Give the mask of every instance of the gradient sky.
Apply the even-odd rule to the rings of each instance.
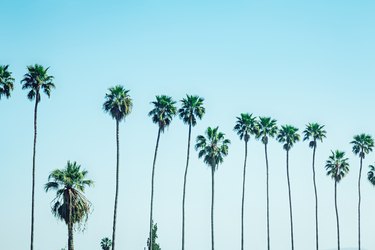
[[[29,102],[19,83],[26,71],[26,66],[37,63],[50,67],[50,74],[54,75],[56,87],[50,99],[43,96],[39,107],[36,186],[35,250],[61,249],[67,245],[67,226],[52,216],[49,203],[55,196],[42,190],[52,169],[64,167],[67,160],[76,161],[89,171],[89,177],[95,181],[95,187],[87,189],[87,197],[92,201],[94,209],[87,223],[85,233],[75,233],[76,249],[98,249],[101,238],[111,235],[115,181],[115,122],[101,110],[105,94],[109,86],[122,83],[129,90],[134,102],[134,110],[120,127],[120,188],[117,233],[117,249],[141,250],[145,246],[148,232],[150,181],[157,127],[147,115],[156,94],[168,94],[178,101],[187,94],[196,94],[205,98],[206,116],[193,130],[193,139],[209,126],[218,126],[232,142],[228,156],[216,172],[215,223],[215,247],[219,250],[240,248],[240,215],[243,154],[243,144],[233,131],[236,116],[243,112],[276,118],[279,125],[289,123],[303,130],[306,123],[315,121],[326,125],[328,137],[317,151],[317,177],[320,199],[320,249],[335,249],[336,229],[333,196],[334,182],[325,175],[324,164],[332,149],[344,150],[350,158],[350,173],[340,184],[338,189],[342,247],[355,247],[357,242],[357,186],[359,159],[352,154],[350,145],[353,135],[364,132],[374,135],[375,77],[375,1],[187,1],[93,1],[1,0],[0,64],[9,64],[17,82],[11,100],[1,99],[0,184],[0,238],[3,249],[28,249],[30,234],[31,180],[33,124],[33,104]],[[174,250],[180,247],[182,185],[186,154],[187,126],[176,118],[162,136],[156,165],[154,215],[159,227],[159,241],[163,250]],[[305,141],[292,148],[290,166],[293,197],[296,249],[314,250],[314,202],[311,167],[312,152]],[[192,150],[187,192],[186,223],[186,249],[205,250],[210,248],[210,171]],[[245,223],[246,249],[266,249],[266,235],[265,164],[262,144],[252,139],[249,146]],[[281,145],[273,140],[269,144],[271,223],[271,248],[278,250],[290,250],[288,202],[284,152]],[[364,248],[375,249],[373,237],[375,190],[366,179],[367,165],[375,163],[375,154],[370,154],[364,161],[362,221],[362,244]]]

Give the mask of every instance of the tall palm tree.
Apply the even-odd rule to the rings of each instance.
[[[205,109],[203,106],[204,99],[198,96],[187,95],[186,98],[181,99],[182,107],[178,110],[179,116],[183,121],[183,122],[189,126],[188,137],[187,157],[184,178],[183,190],[182,209],[182,250],[184,250],[185,242],[185,202],[186,186],[187,176],[189,161],[190,152],[191,132],[191,128],[196,125],[197,119],[201,119],[205,113]]]
[[[212,250],[214,250],[214,174],[218,167],[223,161],[225,156],[227,156],[228,152],[228,148],[230,143],[230,139],[225,139],[225,134],[218,131],[218,127],[214,128],[208,127],[205,133],[206,137],[202,135],[199,135],[196,140],[195,148],[199,151],[198,155],[199,159],[203,157],[203,161],[211,168],[211,174],[212,180],[211,193],[212,197],[211,202],[211,240]]]
[[[298,128],[296,128],[290,125],[283,125],[280,130],[277,136],[277,140],[281,143],[283,143],[283,148],[286,152],[286,160],[287,180],[288,186],[289,202],[290,216],[291,242],[291,246],[292,250],[294,250],[294,244],[293,223],[292,203],[291,190],[290,180],[289,169],[289,152],[293,145],[300,140],[300,136],[298,133]]]
[[[9,98],[13,89],[14,82],[14,78],[12,76],[12,71],[11,73],[8,69],[9,65],[0,65],[0,100],[3,95],[7,98]]]
[[[107,237],[106,237],[102,239],[100,243],[102,250],[109,250],[111,249],[112,241]]]
[[[252,114],[245,113],[241,113],[240,117],[237,117],[237,120],[234,129],[237,133],[240,138],[240,140],[244,140],[245,146],[245,150],[244,165],[243,172],[242,195],[241,218],[241,250],[245,249],[244,248],[244,207],[245,191],[246,169],[248,149],[248,142],[250,138],[251,135],[256,135],[258,132],[258,128],[257,124],[256,119]]]
[[[345,153],[342,151],[335,150],[337,151],[331,151],[331,155],[327,161],[325,167],[327,171],[327,175],[332,177],[331,178],[335,181],[334,191],[335,207],[337,226],[337,236],[338,250],[340,250],[340,243],[339,222],[339,217],[337,203],[337,185],[346,175],[349,171],[349,167],[348,158],[345,157]]]
[[[315,156],[316,152],[317,144],[318,141],[323,142],[323,139],[326,138],[326,132],[324,129],[324,125],[321,125],[317,123],[310,123],[305,127],[307,128],[303,131],[304,137],[303,141],[310,140],[309,145],[309,147],[313,149],[312,167],[313,175],[313,180],[315,199],[315,219],[316,241],[316,250],[319,250],[318,225],[318,197],[316,181],[315,166]]]
[[[56,87],[53,82],[54,77],[48,74],[49,67],[45,68],[40,65],[36,64],[33,66],[27,66],[28,73],[25,74],[23,80],[21,81],[22,85],[22,89],[29,90],[27,96],[30,101],[35,99],[34,114],[34,137],[33,148],[32,171],[32,191],[31,226],[31,238],[30,249],[33,250],[34,234],[34,214],[35,192],[35,169],[36,151],[37,129],[37,115],[38,105],[41,99],[41,90],[49,97],[52,89]]]
[[[68,227],[68,250],[74,250],[73,235],[74,227],[79,227],[87,221],[90,212],[91,204],[87,198],[84,195],[85,188],[93,185],[93,181],[86,178],[88,172],[85,170],[81,170],[81,166],[75,162],[68,161],[66,166],[63,170],[57,169],[52,171],[48,178],[48,183],[45,184],[45,191],[53,190],[56,191],[56,196],[52,202],[52,213],[59,219],[65,222]]]
[[[103,105],[104,111],[110,114],[112,118],[116,120],[116,144],[117,148],[116,169],[116,187],[115,194],[114,213],[113,220],[112,245],[112,250],[116,249],[115,248],[115,239],[116,225],[117,209],[119,186],[119,127],[119,123],[123,120],[125,120],[126,116],[130,114],[132,110],[133,105],[132,100],[129,95],[129,90],[126,90],[122,85],[119,85],[109,88],[109,92],[105,96],[105,101]]]
[[[150,213],[149,236],[149,238],[153,241],[152,235],[153,219],[153,207],[154,185],[155,163],[156,163],[157,153],[159,144],[160,134],[164,132],[165,130],[170,124],[177,111],[175,106],[176,102],[170,97],[165,95],[156,96],[156,101],[153,101],[154,108],[150,111],[148,115],[152,118],[152,122],[158,125],[158,132],[155,149],[152,171],[151,190]],[[152,241],[150,245],[150,250],[153,250],[153,243]]]
[[[360,235],[361,229],[360,225],[361,219],[360,221],[361,200],[361,191],[360,189],[361,185],[362,164],[366,154],[370,153],[373,149],[374,145],[374,141],[372,137],[370,135],[366,134],[358,134],[360,135],[355,135],[352,142],[351,143],[353,146],[352,150],[355,155],[359,155],[360,159],[360,165],[358,181],[358,249],[360,250],[361,248],[361,233]]]
[[[270,250],[270,238],[269,217],[269,169],[268,158],[267,147],[269,139],[275,137],[277,133],[278,129],[276,124],[276,120],[271,118],[272,117],[259,117],[258,123],[259,131],[257,135],[256,136],[257,139],[261,139],[261,140],[264,145],[265,154],[266,166],[266,175],[267,197],[267,244],[268,248],[266,249]]]

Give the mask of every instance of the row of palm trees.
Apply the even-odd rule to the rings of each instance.
[[[244,211],[246,172],[248,153],[248,144],[252,136],[264,144],[266,174],[267,232],[267,249],[270,250],[269,189],[269,167],[267,146],[270,139],[274,138],[283,145],[286,155],[286,175],[288,187],[291,249],[294,250],[294,243],[292,197],[289,170],[289,163],[290,151],[301,138],[296,127],[289,125],[284,125],[279,128],[276,120],[269,117],[257,117],[247,113],[241,113],[237,120],[233,129],[244,142],[245,150],[242,183],[241,228],[241,250],[244,250]],[[152,167],[150,200],[149,233],[150,244],[148,249],[153,250],[152,234],[153,220],[154,180],[160,138],[177,114],[188,127],[188,137],[182,199],[182,208],[181,249],[185,250],[185,202],[191,143],[192,129],[205,115],[204,98],[193,95],[188,95],[181,100],[181,107],[177,110],[176,103],[170,96],[160,95],[152,102],[153,108],[148,114],[158,127],[157,136]],[[85,187],[92,185],[92,180],[85,179],[88,171],[80,170],[80,166],[75,162],[68,162],[66,168],[62,170],[54,170],[49,177],[49,181],[45,187],[46,192],[51,189],[56,190],[56,197],[53,202],[52,211],[54,215],[63,220],[68,225],[68,249],[73,250],[73,229],[75,224],[79,225],[89,214],[91,204],[83,195]],[[34,114],[34,134],[32,172],[31,240],[29,249],[33,250],[34,228],[34,204],[37,128],[37,113],[42,91],[50,98],[51,89],[55,88],[53,81],[54,77],[48,74],[48,69],[36,64],[27,68],[27,72],[21,81],[22,89],[28,90],[27,99],[35,101]],[[117,209],[119,190],[120,150],[119,134],[120,122],[125,120],[132,110],[133,103],[128,90],[122,86],[118,85],[108,89],[102,109],[116,121],[116,184],[114,202],[113,221],[111,247],[115,250]],[[208,127],[204,135],[197,135],[195,148],[198,152],[198,157],[211,168],[211,246],[214,250],[214,173],[227,155],[230,141],[217,127]],[[318,194],[315,176],[315,159],[318,142],[322,142],[326,136],[324,126],[317,123],[309,123],[303,133],[303,141],[309,141],[309,146],[312,150],[312,174],[315,198],[315,235],[316,249],[319,250]],[[344,152],[337,150],[332,152],[325,165],[327,175],[331,176],[335,183],[335,206],[337,226],[337,237],[338,249],[340,249],[339,220],[337,205],[337,185],[349,170],[349,164]],[[361,181],[363,162],[364,157],[373,150],[374,144],[373,138],[366,134],[355,135],[352,142],[353,153],[359,156],[360,160],[358,183],[358,249],[361,250]],[[0,66],[0,100],[2,96],[9,98],[14,87],[14,79],[8,65]],[[375,166],[370,166],[368,177],[369,181],[375,185]]]

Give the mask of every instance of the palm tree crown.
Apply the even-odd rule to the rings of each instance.
[[[176,115],[176,107],[174,106],[176,102],[170,97],[165,95],[159,95],[161,96],[156,96],[156,101],[151,102],[154,106],[154,109],[151,110],[148,115],[152,117],[152,121],[159,126],[161,132],[164,132],[165,128],[169,126],[172,120],[174,115]]]
[[[182,105],[182,107],[178,110],[179,116],[183,121],[185,123],[189,125],[195,126],[197,122],[197,118],[202,119],[202,118],[205,113],[205,109],[203,106],[204,98],[198,97],[200,96],[187,95],[186,98],[181,99]]]
[[[304,136],[303,141],[310,140],[309,145],[313,149],[315,145],[316,147],[316,143],[318,140],[322,142],[325,137],[326,139],[326,132],[324,129],[324,125],[320,125],[317,123],[309,123],[306,127],[306,128],[303,132]]]
[[[103,238],[100,243],[102,250],[110,250],[112,243],[112,241],[107,237],[105,238]]]
[[[27,67],[28,71],[28,73],[24,75],[24,79],[20,82],[24,84],[22,85],[22,89],[28,89],[30,90],[27,95],[27,96],[29,100],[33,100],[35,97],[37,102],[40,102],[40,90],[44,90],[42,91],[49,97],[50,97],[51,89],[56,87],[55,86],[53,82],[54,77],[49,75],[48,74],[49,67],[45,68],[40,65],[36,64],[33,66],[29,66]]]
[[[360,158],[365,158],[365,155],[369,153],[373,150],[374,145],[374,141],[372,137],[370,135],[366,134],[362,134],[354,136],[353,140],[351,143],[353,146],[352,150],[354,154],[359,155]]]
[[[268,144],[268,138],[276,136],[278,129],[276,123],[277,122],[276,120],[271,118],[272,117],[259,117],[258,123],[259,131],[256,137],[258,140],[260,137],[263,143],[264,144]]]
[[[370,170],[368,172],[368,180],[369,180],[371,184],[375,186],[375,165],[369,165]]]
[[[278,136],[277,134],[277,139],[280,143],[284,143],[283,146],[283,148],[287,151],[288,151],[292,148],[294,144],[300,140],[300,136],[298,133],[298,128],[296,128],[290,125],[283,125],[279,131]]]
[[[259,132],[258,123],[257,125],[256,118],[251,114],[245,113],[241,113],[240,117],[237,117],[237,120],[234,129],[235,130],[242,141],[242,139],[246,142],[250,141],[249,140],[251,135],[257,135]]]
[[[129,90],[126,90],[123,86],[119,85],[116,85],[116,86],[109,88],[109,93],[105,95],[105,101],[103,105],[103,107],[104,111],[110,113],[110,114],[114,120],[115,119],[119,121],[124,120],[127,115],[131,113],[133,105],[132,99],[129,95]]]
[[[6,98],[9,98],[11,94],[12,89],[13,91],[14,78],[12,78],[12,74],[8,69],[9,65],[0,65],[0,100],[3,94]]]
[[[349,167],[348,158],[345,157],[345,152],[337,150],[335,151],[331,151],[331,155],[327,161],[325,167],[327,171],[327,175],[328,175],[337,182],[340,182],[343,177],[349,172]]]

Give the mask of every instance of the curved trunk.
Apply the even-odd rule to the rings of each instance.
[[[246,171],[247,155],[247,151],[248,143],[249,142],[245,141],[245,157],[244,161],[243,178],[242,195],[242,199],[241,216],[241,250],[245,249],[244,248],[244,207],[245,191],[245,187]]]
[[[215,168],[211,167],[212,181],[212,192],[211,209],[211,238],[212,250],[214,250],[214,169]]]
[[[35,196],[35,168],[36,150],[37,130],[37,113],[38,103],[39,97],[38,99],[39,93],[37,92],[35,100],[34,115],[34,134],[33,149],[33,153],[32,172],[32,199],[31,218],[31,238],[30,249],[33,250],[34,234],[34,216]]]
[[[187,156],[185,172],[184,177],[183,192],[182,211],[182,250],[184,250],[185,240],[185,200],[186,188],[187,176],[189,161],[190,150],[191,132],[191,124],[189,124],[188,141]]]
[[[320,249],[319,248],[318,233],[318,198],[316,182],[315,165],[315,159],[316,147],[316,143],[315,141],[315,145],[313,149],[313,157],[312,164],[313,176],[313,180],[315,199],[315,222],[316,240],[316,250]]]
[[[69,196],[68,200],[69,204],[68,205],[69,209],[68,222],[68,250],[74,250],[73,237],[73,228],[72,213],[71,196],[69,190],[68,191],[68,196]]]
[[[294,242],[293,225],[292,205],[291,188],[290,184],[289,167],[289,150],[287,150],[286,153],[286,158],[287,174],[288,192],[289,196],[289,200],[290,218],[291,236],[291,249],[294,250]]]
[[[364,158],[360,157],[360,166],[358,182],[358,249],[360,250],[361,248],[361,229],[360,223],[361,223],[360,217],[361,205],[361,190],[360,192],[361,184],[360,186],[361,182],[362,165],[362,161],[363,159]]]
[[[153,248],[152,228],[153,224],[153,205],[154,187],[154,181],[155,167],[159,142],[161,131],[161,130],[159,127],[157,138],[154,156],[153,163],[152,173],[151,188],[151,194],[150,209],[150,213],[149,232],[149,239],[150,244],[149,249],[152,250]]]
[[[340,240],[339,225],[339,217],[337,203],[337,181],[335,181],[335,192],[334,190],[335,196],[335,209],[336,213],[337,227],[337,236],[338,250],[340,250]]]
[[[265,145],[265,150],[266,168],[266,180],[267,204],[267,249],[270,250],[270,236],[269,219],[269,170],[268,161],[267,148],[267,144],[263,144]]]
[[[113,224],[112,243],[112,250],[115,250],[115,238],[116,226],[117,208],[118,200],[119,182],[119,122],[120,121],[116,120],[116,143],[117,149],[116,168],[116,183],[115,198],[114,209]]]

